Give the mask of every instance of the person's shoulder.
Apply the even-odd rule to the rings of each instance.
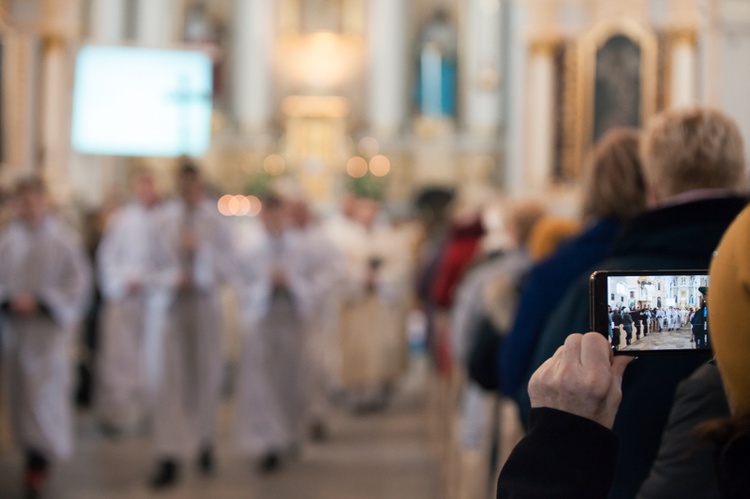
[[[44,230],[46,237],[50,240],[69,248],[78,249],[83,247],[82,239],[79,234],[75,231],[63,220],[57,215],[51,214],[47,216],[44,222]]]

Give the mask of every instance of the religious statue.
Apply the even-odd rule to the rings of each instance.
[[[457,72],[456,68],[457,50],[457,34],[447,11],[439,8],[421,31],[417,47],[418,71],[416,95],[419,113],[423,116],[434,117],[454,117],[456,110],[456,90]]]

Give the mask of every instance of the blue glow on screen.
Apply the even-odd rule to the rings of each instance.
[[[78,152],[90,154],[133,156],[201,156],[210,146],[212,99],[212,61],[208,55],[196,51],[100,46],[85,46],[77,54],[73,102],[72,145]]]

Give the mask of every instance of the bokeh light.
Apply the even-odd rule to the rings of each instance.
[[[231,214],[229,207],[230,200],[234,197],[231,195],[224,195],[218,200],[217,207],[219,212],[224,216],[232,216],[232,212]]]
[[[385,156],[381,155],[377,155],[370,160],[369,165],[369,169],[372,174],[377,177],[383,177],[389,174],[391,169],[390,160]]]
[[[366,157],[372,157],[378,154],[380,149],[380,145],[377,139],[373,137],[368,136],[361,139],[358,144],[358,150],[360,154]]]
[[[363,158],[358,156],[353,157],[347,162],[346,169],[347,172],[351,177],[358,178],[364,177],[367,173],[368,169],[368,165],[367,161]]]
[[[261,200],[257,197],[253,195],[246,197],[249,204],[249,208],[247,216],[254,217],[260,214],[262,210],[262,204]]]
[[[265,171],[269,174],[275,176],[281,175],[286,169],[286,163],[284,159],[281,155],[277,154],[271,154],[264,159],[263,166]]]

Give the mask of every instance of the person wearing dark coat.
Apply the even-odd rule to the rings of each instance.
[[[629,309],[627,307],[623,308],[621,315],[623,327],[626,335],[626,345],[630,345],[632,341],[633,325],[634,321]]]
[[[701,305],[694,313],[690,320],[693,339],[694,339],[696,348],[700,349],[704,348],[708,348],[709,344],[708,338],[707,317],[707,309],[705,301],[703,299]],[[705,295],[708,289],[702,287],[698,289]]]
[[[711,318],[712,340],[719,370],[711,364],[705,364],[680,386],[655,466],[640,491],[638,498],[659,497],[750,498],[750,392],[750,372],[746,369],[750,358],[750,334],[740,326],[750,322],[750,209],[746,208],[731,225],[722,239],[711,265],[712,306]],[[612,482],[619,448],[626,442],[612,431],[624,393],[623,379],[643,358],[630,363],[631,358],[623,356],[614,357],[606,339],[598,333],[568,335],[562,347],[535,372],[529,384],[529,393],[533,408],[531,429],[511,453],[499,476],[497,498],[604,498]]]
[[[569,332],[589,330],[588,277],[593,270],[641,270],[707,268],[713,253],[724,231],[746,204],[746,199],[735,193],[746,185],[742,139],[736,124],[717,111],[694,109],[664,113],[653,120],[645,136],[643,150],[644,166],[653,208],[635,219],[626,227],[614,246],[610,258],[584,274],[555,311],[543,334],[527,377],[557,350]],[[620,439],[616,472],[609,498],[633,498],[648,474],[655,459],[677,385],[709,359],[709,353],[642,358],[628,370],[623,381],[623,399],[613,430]],[[528,415],[530,405],[527,394],[518,394],[521,417]]]
[[[603,137],[597,146],[591,162],[587,165],[584,184],[583,218],[588,225],[581,234],[562,244],[552,256],[533,267],[525,280],[513,325],[498,352],[499,383],[505,396],[515,397],[533,358],[533,353],[545,325],[552,312],[580,273],[606,258],[623,223],[645,210],[645,184],[639,154],[639,132],[631,129],[614,129]]]

